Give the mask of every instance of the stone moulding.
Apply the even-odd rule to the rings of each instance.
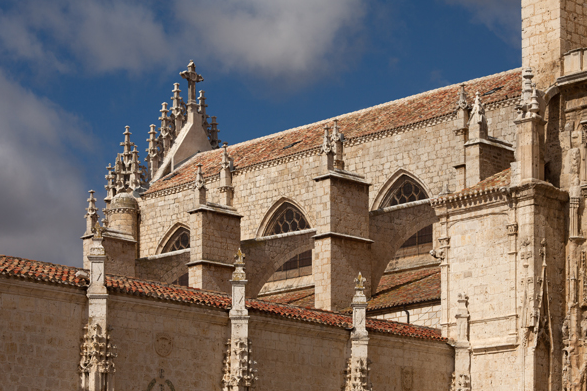
[[[398,134],[451,121],[456,118],[456,112],[452,112],[421,121],[375,132],[346,139],[344,142],[344,147],[350,147],[385,138]],[[233,177],[246,173],[276,166],[311,156],[318,156],[320,153],[320,145],[307,150],[243,167],[235,168],[233,172]],[[190,182],[178,185],[141,196],[144,199],[156,198],[195,188],[191,180]],[[486,112],[506,107],[513,106],[519,103],[520,95],[499,101],[487,103],[485,107]],[[220,180],[219,173],[205,177],[206,184],[216,182]]]

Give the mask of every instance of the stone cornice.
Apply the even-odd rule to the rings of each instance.
[[[224,267],[234,269],[234,265],[233,264],[229,264],[216,261],[206,260],[195,260],[187,263],[186,266],[191,267],[191,266],[204,265],[208,265]]]
[[[356,236],[350,235],[334,232],[326,232],[324,233],[318,234],[312,237],[312,238],[316,240],[329,237],[335,237],[333,238],[352,240],[367,243],[374,243],[374,241],[373,240],[360,237]]]
[[[236,209],[222,205],[210,203],[205,204],[207,205],[201,205],[193,209],[188,211],[187,213],[191,214],[203,211],[216,213],[228,215],[240,218],[244,217],[238,213],[237,213]]]
[[[365,177],[361,175],[347,171],[336,169],[324,174],[320,175],[312,179],[315,181],[318,181],[335,178],[357,183],[363,185],[367,186],[371,186],[371,184],[365,180]]]

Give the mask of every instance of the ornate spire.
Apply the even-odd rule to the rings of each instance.
[[[488,128],[487,121],[485,116],[485,112],[484,105],[482,104],[479,92],[476,92],[475,102],[472,108],[471,115],[469,121],[469,139],[487,139],[488,135]]]
[[[107,183],[105,186],[106,192],[107,190],[107,195],[105,199],[106,203],[110,203],[109,202],[115,194],[116,185],[115,182],[116,176],[112,173],[115,169],[116,168],[112,167],[110,163],[109,163],[107,167],[108,173],[105,177],[106,181],[107,179]]]
[[[198,96],[198,112],[203,115],[202,116],[202,122],[203,122],[207,119],[206,112],[206,107],[209,107],[206,103],[206,97],[203,95],[207,92],[203,90],[200,90],[200,96]]]
[[[352,338],[363,338],[367,337],[366,324],[366,316],[367,300],[364,291],[366,287],[366,280],[359,271],[358,277],[355,280],[355,294],[351,303],[351,307],[353,308],[353,323],[354,329],[351,335]]]
[[[146,140],[149,142],[149,146],[146,150],[147,156],[144,160],[148,162],[148,178],[150,179],[154,177],[157,170],[159,166],[159,152],[157,139],[156,125],[152,124],[150,125],[149,138]]]
[[[171,110],[174,121],[174,129],[172,133],[174,138],[179,134],[183,125],[185,118],[186,110],[187,110],[184,102],[180,95],[179,83],[174,83],[173,96],[170,98],[173,102],[172,110]]]
[[[220,182],[219,191],[221,194],[221,203],[228,206],[232,206],[233,202],[234,188],[232,184],[231,160],[228,154],[227,148],[228,144],[225,142],[223,145],[220,175]]]
[[[87,200],[88,204],[88,208],[86,208],[86,212],[85,216],[86,222],[86,230],[85,235],[91,235],[94,227],[98,222],[98,213],[97,215],[98,210],[96,207],[96,200],[94,197],[95,190],[89,190],[90,196]]]
[[[539,117],[540,107],[540,105],[538,100],[538,96],[536,88],[536,84],[532,84],[533,89],[530,101],[529,110],[529,112],[531,112],[532,117]]]
[[[209,136],[210,143],[213,149],[218,148],[220,141],[218,138],[218,132],[220,132],[217,127],[218,123],[217,122],[217,118],[216,116],[212,116],[211,129],[210,127]]]

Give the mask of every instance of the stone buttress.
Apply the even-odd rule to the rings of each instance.
[[[190,229],[191,253],[188,265],[189,273],[189,286],[191,287],[216,291],[230,292],[230,279],[233,267],[229,260],[240,247],[240,222],[242,217],[232,206],[216,204],[207,202],[206,195],[207,190],[200,165],[199,164],[195,184],[195,202],[194,209],[190,210]],[[228,163],[225,164],[221,175],[224,180],[223,189],[226,196],[224,201],[231,204],[233,191],[230,172]],[[228,156],[224,156],[226,161],[228,162]]]
[[[329,128],[325,128],[321,156],[322,174],[314,178],[316,182],[316,211],[317,232],[314,238],[313,261],[313,272],[315,287],[315,306],[322,309],[334,310],[346,307],[353,296],[353,291],[346,282],[350,282],[361,271],[371,276],[370,247],[372,242],[369,238],[369,183],[365,181],[364,177],[338,168],[343,166],[342,160],[342,143],[336,143],[342,137],[336,128],[335,145],[338,151],[334,150]],[[370,285],[366,291],[371,292]]]

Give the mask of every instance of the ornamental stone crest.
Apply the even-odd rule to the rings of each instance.
[[[81,390],[86,391],[113,390],[113,378],[115,370],[113,359],[117,357],[116,346],[111,343],[109,333],[97,325],[84,326],[84,334],[80,349],[81,358],[79,368],[81,375]]]

